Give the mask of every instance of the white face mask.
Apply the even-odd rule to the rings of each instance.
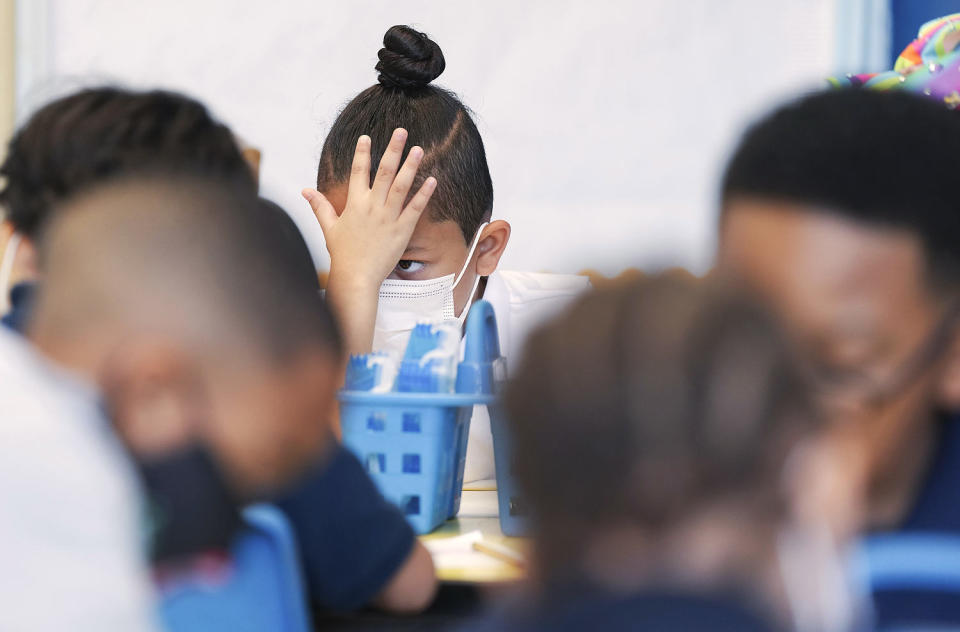
[[[372,350],[392,354],[399,360],[404,352],[411,332],[417,323],[424,322],[434,323],[456,322],[461,328],[467,316],[481,276],[476,276],[467,302],[459,316],[455,312],[454,291],[466,273],[478,243],[482,230],[488,223],[484,223],[478,229],[460,273],[427,280],[411,280],[385,279],[380,288]]]
[[[10,310],[11,306],[9,301],[10,283],[16,256],[21,240],[21,236],[17,233],[13,233],[8,240],[0,265],[0,314],[5,314]]]

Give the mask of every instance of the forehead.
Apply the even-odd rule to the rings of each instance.
[[[433,221],[426,212],[421,217],[414,231],[407,248],[408,254],[413,255],[419,250],[427,251],[438,254],[449,253],[462,257],[467,247],[463,234],[458,224],[451,220]]]
[[[452,255],[462,256],[468,247],[460,227],[455,221],[447,219],[439,221],[434,221],[431,216],[429,204],[417,224],[407,248],[409,256],[414,257],[418,251],[427,254],[443,255],[449,252]],[[343,213],[346,205],[347,195],[347,184],[340,184],[328,190],[321,191],[332,204],[338,215]]]
[[[743,279],[771,298],[794,321],[805,328],[829,329],[839,333],[861,333],[886,325],[895,326],[898,318],[912,318],[930,308],[932,297],[924,281],[925,265],[920,239],[905,230],[867,225],[832,214],[824,209],[794,203],[735,197],[726,204],[721,228],[717,263],[720,270]]]

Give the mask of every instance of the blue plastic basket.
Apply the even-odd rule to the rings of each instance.
[[[374,393],[359,391],[340,391],[339,400],[344,444],[358,457],[385,497],[398,506],[418,533],[428,533],[448,519],[456,516],[459,509],[470,421],[474,405],[492,405],[495,401],[496,382],[494,369],[500,357],[496,321],[492,306],[487,301],[478,301],[472,308],[468,317],[464,360],[458,365],[456,393]]]
[[[488,407],[494,450],[497,484],[500,529],[506,536],[522,536],[527,534],[529,518],[526,504],[518,488],[514,474],[515,458],[508,424],[503,406],[495,404]]]

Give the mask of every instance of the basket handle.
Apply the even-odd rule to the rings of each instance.
[[[474,303],[468,315],[466,326],[464,359],[459,365],[457,374],[456,393],[489,394],[494,391],[494,365],[500,358],[499,335],[493,306],[487,301],[479,300]]]

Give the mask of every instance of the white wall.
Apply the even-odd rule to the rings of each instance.
[[[164,86],[199,97],[242,136],[263,151],[262,190],[290,211],[305,233],[320,267],[326,262],[321,234],[298,191],[313,183],[322,138],[341,105],[375,80],[374,66],[384,30],[395,23],[410,23],[429,33],[443,48],[448,68],[438,82],[458,92],[477,113],[495,185],[495,216],[511,221],[515,232],[503,264],[509,268],[570,272],[592,267],[611,274],[627,266],[679,263],[703,270],[711,255],[716,184],[723,158],[745,122],[780,96],[817,84],[835,65],[835,0],[649,0],[605,2],[486,0],[477,2],[277,0],[269,2],[226,0],[20,0],[19,5],[32,32],[24,33],[18,104],[21,117],[47,99],[79,85],[109,80],[137,87]]]
[[[0,0],[0,142],[5,141],[12,132],[14,121],[15,104],[14,100],[15,34],[14,0]],[[0,147],[0,160],[2,160],[6,152],[5,142],[4,146]]]

